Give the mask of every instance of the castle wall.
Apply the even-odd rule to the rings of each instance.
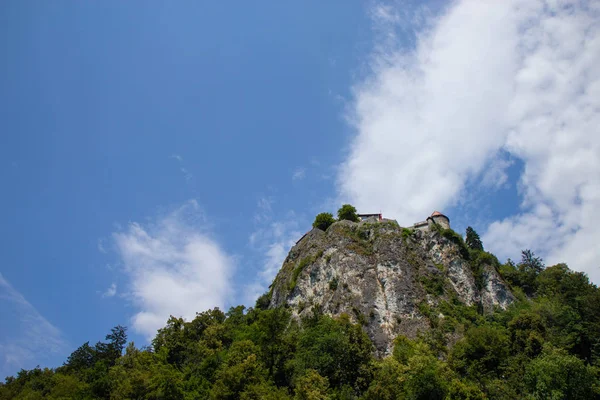
[[[429,229],[429,225],[428,221],[420,221],[422,222],[418,222],[413,225],[413,229],[422,230],[420,231],[425,231]]]
[[[446,229],[450,229],[450,226],[449,219],[443,216],[435,215],[437,216],[431,217],[432,221],[439,225],[443,228]]]

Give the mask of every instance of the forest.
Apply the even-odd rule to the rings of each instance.
[[[600,399],[600,292],[584,273],[572,271],[564,263],[547,267],[532,251],[524,250],[520,261],[498,264],[497,268],[518,300],[507,309],[485,314],[476,306],[467,306],[457,301],[443,301],[434,307],[422,303],[419,309],[430,320],[430,329],[413,338],[400,336],[395,339],[393,353],[381,360],[373,356],[373,345],[361,326],[353,323],[347,314],[336,318],[324,315],[316,305],[308,316],[298,322],[285,307],[269,309],[269,293],[263,295],[252,308],[234,307],[225,312],[216,308],[198,313],[192,321],[171,317],[148,346],[138,347],[127,339],[126,327],[117,326],[108,333],[104,342],[83,344],[73,352],[60,367],[23,370],[0,385],[0,399],[373,399]],[[481,258],[483,247],[476,233],[468,228],[465,245],[471,259]]]

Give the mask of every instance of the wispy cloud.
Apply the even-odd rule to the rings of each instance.
[[[180,167],[180,170],[184,176],[185,180],[189,181],[193,179],[193,175],[183,164],[184,160],[182,156],[178,154],[173,154],[169,157],[176,160],[177,160],[178,163]]]
[[[295,169],[292,176],[292,180],[301,180],[305,178],[306,174],[306,168],[302,167],[299,167]]]
[[[254,220],[258,223],[267,221],[271,218],[273,210],[272,211],[272,206],[274,202],[274,198],[267,196],[261,196],[257,202],[257,210],[254,215]]]
[[[589,1],[508,1],[487,2],[464,0],[452,3],[441,15],[418,20],[414,47],[409,47],[398,37],[398,24],[408,18],[385,5],[373,8],[374,23],[380,30],[380,39],[369,62],[371,73],[354,87],[354,104],[348,116],[357,131],[346,160],[341,166],[338,178],[340,198],[351,201],[360,208],[379,209],[397,218],[401,224],[410,224],[436,209],[449,208],[473,185],[483,187],[491,181],[498,182],[487,190],[506,184],[506,154],[523,162],[524,167],[519,184],[523,203],[518,214],[492,224],[484,237],[488,246],[502,256],[518,256],[518,248],[532,247],[544,253],[548,262],[567,261],[573,268],[586,271],[596,282],[600,281],[600,249],[595,244],[600,238],[600,136],[597,132],[600,125],[600,34],[600,5]]]
[[[510,159],[506,153],[499,152],[496,156],[492,158],[484,168],[483,175],[481,178],[481,185],[486,188],[497,189],[507,186],[508,182],[508,178],[507,169],[514,164],[514,160]]]
[[[279,270],[290,249],[301,235],[298,217],[292,210],[278,217],[273,210],[274,198],[261,197],[257,203],[257,212],[254,219],[256,228],[249,236],[249,245],[254,252],[258,253],[261,267],[255,280],[246,285],[245,290],[244,304],[252,306],[259,295],[265,292],[267,288]]]
[[[186,180],[189,181],[192,179],[193,179],[193,175],[191,174],[187,168],[181,167],[180,170],[183,173]]]
[[[98,239],[97,244],[97,248],[99,252],[106,254],[107,252],[104,246],[104,239]]]
[[[124,271],[129,281],[128,291],[137,311],[132,320],[133,329],[149,338],[154,336],[157,329],[163,326],[170,315],[181,316],[191,320],[196,313],[217,306],[223,308],[230,293],[230,277],[234,268],[234,261],[208,233],[201,223],[204,219],[200,212],[196,201],[189,201],[181,207],[149,224],[130,223],[123,231],[115,232],[113,237],[124,267]]]
[[[102,297],[113,297],[116,295],[117,291],[117,287],[116,283],[113,282],[106,290],[102,295]]]
[[[56,362],[56,358],[64,356],[68,346],[60,330],[53,325],[46,319],[0,274],[0,314],[2,322],[0,330],[0,374],[1,378],[14,374],[22,368],[28,369],[41,365],[57,366],[50,363]]]

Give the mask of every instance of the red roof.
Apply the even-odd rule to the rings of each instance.
[[[434,211],[431,215],[431,217],[438,216],[442,216],[447,218],[446,216],[438,211]]]

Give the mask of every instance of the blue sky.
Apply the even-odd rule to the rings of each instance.
[[[518,258],[520,249],[531,248],[550,262],[565,261],[598,282],[600,191],[600,77],[595,66],[600,60],[599,9],[591,2],[543,4],[533,0],[520,8],[511,1],[486,5],[467,0],[445,3],[312,1],[293,4],[274,1],[230,6],[200,2],[56,2],[4,1],[0,6],[0,130],[0,175],[4,189],[0,197],[2,261],[0,268],[0,372],[4,376],[37,365],[58,366],[72,350],[86,341],[99,341],[116,323],[130,326],[130,339],[143,345],[171,314],[192,317],[195,311],[251,303],[267,287],[293,242],[309,228],[316,212],[336,210],[342,202],[351,202],[364,212],[379,212],[407,226],[437,209],[448,214],[456,231],[472,225],[480,232],[487,247],[502,257]]]

